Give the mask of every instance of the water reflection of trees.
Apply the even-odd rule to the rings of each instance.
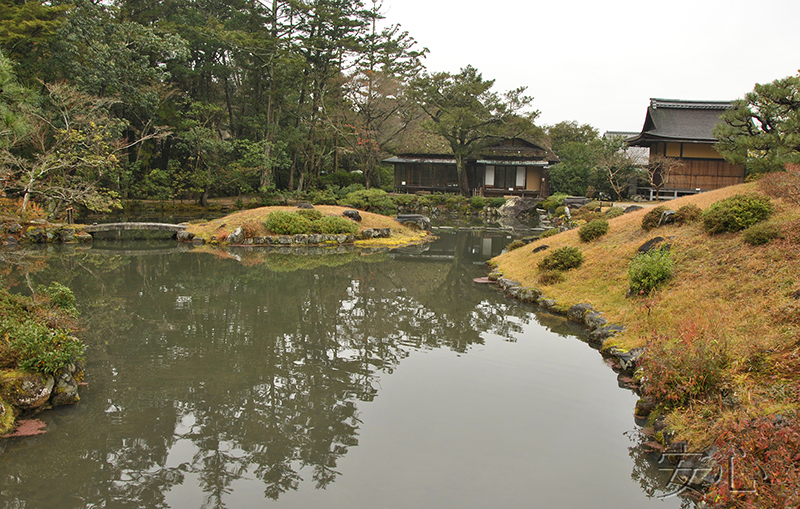
[[[309,471],[312,484],[321,489],[337,479],[337,461],[358,443],[358,402],[376,398],[381,374],[392,372],[413,348],[449,348],[462,353],[481,341],[485,331],[511,339],[531,316],[528,309],[493,293],[479,290],[471,281],[475,265],[460,258],[421,260],[365,257],[319,270],[275,271],[260,263],[246,264],[192,253],[132,257],[100,255],[80,251],[49,258],[48,265],[35,276],[43,282],[54,278],[74,289],[89,329],[84,335],[91,346],[90,377],[98,388],[83,402],[100,422],[73,421],[75,439],[67,448],[41,451],[40,461],[15,473],[19,481],[1,496],[7,502],[47,506],[53,491],[73,494],[62,501],[69,507],[167,507],[166,496],[171,489],[187,482],[197,482],[205,494],[204,507],[223,507],[237,479],[260,479],[266,498],[275,499],[287,491],[297,489]],[[41,465],[69,463],[69,476]],[[47,491],[30,490],[30,484],[47,482]]]

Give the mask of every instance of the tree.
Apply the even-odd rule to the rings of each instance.
[[[430,132],[444,138],[452,149],[455,160],[461,194],[469,197],[470,191],[465,170],[465,161],[476,153],[490,141],[503,137],[510,137],[533,133],[536,129],[533,122],[540,112],[528,110],[533,98],[523,95],[525,87],[511,90],[502,95],[490,91],[495,80],[484,80],[481,74],[472,66],[467,66],[455,75],[444,72],[423,75],[411,82],[412,95],[429,118],[423,125]]]
[[[623,137],[619,136],[611,136],[600,139],[599,154],[599,159],[596,168],[605,178],[608,184],[617,196],[621,201],[631,179],[637,177],[640,173],[639,169],[626,151],[627,145]]]
[[[676,158],[669,157],[653,154],[650,158],[649,163],[643,168],[650,187],[654,189],[656,197],[658,196],[660,189],[668,182],[671,175],[686,165],[682,161]]]
[[[594,140],[598,139],[599,133],[595,128],[588,124],[580,124],[576,121],[563,121],[551,126],[547,127],[546,132],[550,139],[552,149],[560,158],[562,149],[566,148],[571,143],[587,144]]]
[[[729,161],[735,164],[744,164],[749,174],[783,170],[787,163],[800,164],[800,74],[780,79],[767,84],[757,84],[753,91],[733,103],[733,107],[721,115],[722,122],[715,128],[714,134],[719,140],[717,150]]]
[[[420,72],[423,66],[421,61],[428,49],[413,49],[417,42],[395,24],[378,32],[377,20],[382,18],[379,2],[373,1],[371,29],[363,38],[361,45],[361,53],[344,85],[344,94],[347,102],[342,105],[343,109],[353,111],[352,119],[345,126],[349,131],[343,136],[364,174],[367,190],[379,179],[376,170],[381,154],[386,152],[387,146],[397,139],[413,120],[419,117],[419,111],[406,94],[405,82]]]

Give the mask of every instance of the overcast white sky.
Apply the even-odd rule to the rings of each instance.
[[[541,112],[537,125],[550,125],[566,119],[591,124],[600,131],[641,131],[650,97],[675,99],[724,100],[740,98],[756,85],[797,73],[800,68],[800,0],[670,0],[659,2],[644,0],[556,0],[547,2],[532,0],[451,1],[435,0],[383,0],[387,23],[398,24],[430,52],[425,63],[429,71],[457,72],[470,63],[488,79],[496,79],[494,90],[500,92],[527,85],[527,94],[534,97],[533,107]]]

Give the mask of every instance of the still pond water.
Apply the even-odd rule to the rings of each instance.
[[[482,265],[510,240],[504,235],[462,231],[440,234],[441,240],[428,246],[367,255],[354,251],[323,255],[236,249],[207,254],[173,248],[175,244],[108,244],[33,252],[33,257],[6,251],[4,263],[15,265],[5,279],[21,292],[28,272],[33,284],[55,279],[73,288],[86,326],[88,386],[82,389],[80,404],[40,414],[49,431],[44,435],[0,441],[0,506],[6,508],[226,508],[298,507],[397,508],[424,507],[672,508],[681,506],[666,484],[671,472],[643,447],[632,417],[636,396],[618,386],[617,376],[583,340],[582,330],[557,317],[503,297],[494,287],[471,282],[486,273]]]

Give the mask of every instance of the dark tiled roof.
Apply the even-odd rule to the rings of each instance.
[[[719,115],[733,104],[729,101],[693,101],[658,99],[651,99],[651,103],[647,111],[646,119],[641,133],[629,140],[630,145],[646,146],[655,141],[673,141],[713,143],[717,141],[713,134],[714,127],[719,121]]]

